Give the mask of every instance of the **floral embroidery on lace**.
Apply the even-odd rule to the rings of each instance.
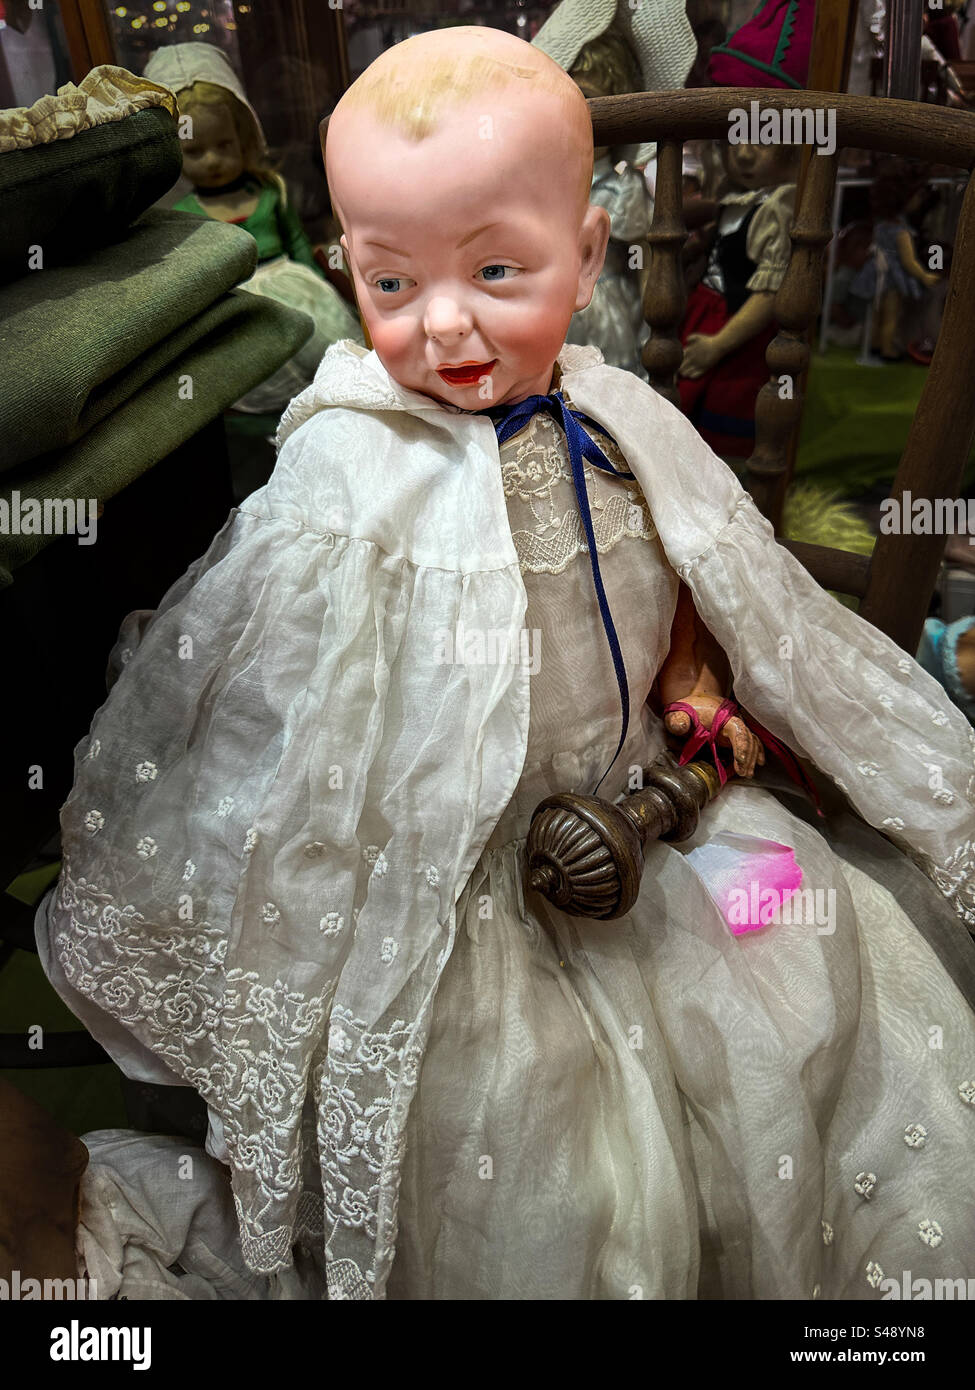
[[[292,1137],[299,1131],[307,1080],[295,1062],[309,1038],[322,1032],[336,982],[312,999],[290,989],[280,980],[261,986],[257,972],[226,968],[227,934],[206,922],[172,924],[150,923],[133,906],[121,906],[93,883],[73,876],[66,858],[57,890],[59,908],[69,924],[56,935],[55,946],[67,980],[99,1004],[219,1110],[233,1165],[254,1181],[255,1199],[245,1211],[235,1193],[245,1260],[254,1268],[271,1272],[290,1264],[291,1222],[282,1219],[281,1192],[296,1190],[300,1182],[300,1156]],[[270,1121],[255,1134],[255,1110]],[[168,962],[169,970],[160,973],[160,961]]]
[[[919,1223],[918,1232],[920,1239],[931,1248],[936,1248],[943,1243],[943,1231],[938,1222],[928,1219],[924,1219]]]
[[[426,870],[425,876],[428,884],[432,889],[436,889],[439,885],[440,880],[438,871],[435,866],[431,865]]]
[[[252,827],[246,831],[243,848],[243,852],[248,855],[252,853],[256,847],[259,841],[258,832]]]
[[[141,836],[136,845],[136,852],[140,858],[147,860],[155,856],[158,851],[158,845],[154,838],[150,836]]]
[[[409,1096],[400,1094],[394,1107],[397,1065],[401,1064],[400,1076],[404,1092],[411,1093],[418,1077],[420,1048],[411,1038],[412,1028],[404,1020],[395,1020],[387,1032],[371,1032],[346,1009],[337,1006],[332,1012],[328,1041],[329,1073],[320,1064],[315,1071],[315,1089],[319,1092],[318,1133],[325,1201],[326,1257],[333,1258],[332,1242],[341,1228],[361,1229],[377,1244],[376,1265],[392,1251],[396,1223],[380,1216],[378,1202],[380,1187],[388,1183],[390,1172],[398,1172],[405,1143],[405,1125],[398,1123],[404,1116]],[[358,1282],[353,1297],[373,1297]],[[363,1104],[357,1097],[372,1094],[372,1099]]]
[[[518,527],[519,513],[509,506],[512,534],[522,572],[558,574],[565,570],[575,556],[588,550],[573,484],[571,467],[561,430],[549,416],[539,414],[519,433],[500,447],[502,479],[506,500],[526,504],[531,514],[529,527]],[[658,535],[646,502],[636,484],[623,480],[615,481],[585,463],[585,473],[597,550],[602,555],[627,537],[651,540]],[[600,432],[596,439],[614,466],[626,470],[626,463],[616,445]]]
[[[235,803],[233,797],[229,796],[224,796],[220,801],[216,809],[216,815],[220,818],[226,818],[232,811]]]
[[[343,917],[337,912],[329,912],[319,920],[319,929],[325,937],[337,935],[341,930],[343,923]]]
[[[865,1276],[868,1283],[875,1289],[880,1285],[884,1278],[884,1273],[882,1267],[874,1261],[870,1261],[865,1268]]]
[[[975,841],[969,840],[961,844],[940,865],[931,856],[921,853],[911,853],[909,847],[904,847],[952,905],[963,922],[970,927],[975,927]]]
[[[145,783],[156,779],[158,770],[156,764],[150,761],[142,761],[136,766],[135,773],[137,783]]]
[[[87,760],[96,760],[100,754],[102,745],[99,739],[95,738],[91,743],[87,755]]]
[[[822,1231],[822,1236],[824,1245],[828,1246],[833,1243],[834,1235],[834,1231],[832,1225],[824,1219],[821,1223]]]
[[[968,1081],[958,1086],[958,1093],[961,1100],[966,1104],[971,1106],[975,1106],[975,1081]]]
[[[390,964],[395,957],[398,951],[398,944],[394,937],[386,937],[382,939],[380,954],[381,959],[384,964]]]
[[[90,833],[94,834],[104,827],[105,821],[104,815],[96,809],[92,809],[85,814],[83,823],[85,827]]]
[[[185,864],[182,877],[184,881],[189,882],[196,872],[196,864],[190,859],[188,859]]]
[[[870,1200],[877,1183],[877,1178],[875,1174],[868,1172],[861,1172],[856,1177],[854,1184],[854,1189],[858,1195],[866,1200]]]
[[[927,1131],[924,1126],[916,1123],[910,1125],[905,1129],[904,1136],[904,1141],[906,1145],[912,1148],[920,1148],[924,1147],[928,1136]]]

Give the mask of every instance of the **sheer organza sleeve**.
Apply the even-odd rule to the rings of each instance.
[[[65,977],[203,1097],[224,1128],[246,1262],[268,1273],[289,1264],[301,1179],[305,1095],[314,1096],[330,1283],[337,1297],[379,1294],[391,1259],[402,1130],[419,1065],[431,1002],[455,934],[455,900],[519,779],[527,739],[528,671],[495,662],[465,662],[452,647],[457,632],[510,634],[524,623],[525,594],[509,530],[501,543],[489,509],[505,507],[495,462],[481,506],[461,507],[443,489],[476,489],[476,467],[445,469],[441,439],[413,424],[410,450],[397,430],[366,412],[334,411],[312,420],[287,441],[271,484],[242,505],[200,563],[164,599],[77,752],[75,783],[62,815],[64,862],[51,916],[51,940]],[[466,555],[462,567],[450,563],[455,546]]]
[[[769,730],[832,777],[866,821],[885,833],[919,863],[968,925],[975,926],[975,732],[939,684],[895,643],[828,595],[791,554],[775,542],[773,531],[732,473],[708,448],[682,414],[647,387],[627,381],[627,374],[604,366],[566,380],[578,405],[613,430],[644,492],[668,560],[691,589],[699,614],[731,660],[736,698]]]

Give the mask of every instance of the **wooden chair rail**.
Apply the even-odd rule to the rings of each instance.
[[[792,554],[813,576],[825,588],[862,599],[867,593],[870,564],[869,556],[798,541],[780,540],[780,544]]]
[[[679,137],[681,141],[704,138],[723,139],[728,134],[728,112],[738,108],[748,111],[753,100],[764,110],[835,110],[837,145],[896,155],[969,169],[975,165],[975,113],[914,102],[815,91],[787,92],[778,89],[726,88],[681,90],[589,99],[596,145],[615,145]]]
[[[652,332],[642,356],[652,386],[673,402],[677,400],[676,375],[683,355],[679,334],[686,302],[681,254],[687,234],[682,207],[681,172],[683,142],[695,138],[727,139],[730,112],[758,103],[761,109],[835,111],[835,151],[807,157],[791,233],[793,247],[788,270],[773,304],[779,331],[766,352],[770,376],[756,403],[756,445],[747,467],[747,487],[778,532],[786,483],[788,450],[801,416],[801,385],[809,359],[809,336],[821,306],[823,255],[831,236],[831,209],[840,149],[852,147],[971,170],[975,164],[975,113],[912,102],[820,92],[742,88],[690,90],[591,99],[595,143],[613,146],[654,140],[658,145],[654,218],[650,233],[651,261],[643,308]],[[975,294],[975,181],[969,179],[956,235],[951,276],[939,340],[892,489],[894,497],[908,491],[915,497],[956,497],[975,430],[975,335],[972,331],[972,299]],[[860,614],[912,653],[916,649],[943,553],[944,536],[881,535],[871,558],[798,542],[786,546],[823,586],[861,599]]]

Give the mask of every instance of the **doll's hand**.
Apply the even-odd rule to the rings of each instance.
[[[690,334],[684,347],[684,355],[679,371],[679,375],[692,379],[701,377],[722,359],[716,336],[699,334]]]
[[[748,728],[740,717],[732,716],[722,727],[717,740],[720,745],[731,746],[734,757],[734,768],[737,775],[751,778],[757,765],[764,765],[765,757],[763,745],[756,735]],[[710,730],[714,716],[724,700],[720,697],[699,695],[682,697],[682,701],[693,708],[701,724],[705,729]],[[664,717],[665,727],[669,733],[677,737],[685,737],[691,733],[691,720],[685,712],[673,711]]]

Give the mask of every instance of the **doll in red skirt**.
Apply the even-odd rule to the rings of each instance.
[[[704,276],[691,292],[680,334],[685,351],[678,382],[682,409],[715,452],[727,458],[749,457],[754,445],[754,413],[757,394],[769,377],[764,354],[776,330],[771,303],[784,277],[790,254],[789,227],[793,216],[798,149],[792,146],[728,144],[722,152],[729,186],[720,202],[717,228]]]

